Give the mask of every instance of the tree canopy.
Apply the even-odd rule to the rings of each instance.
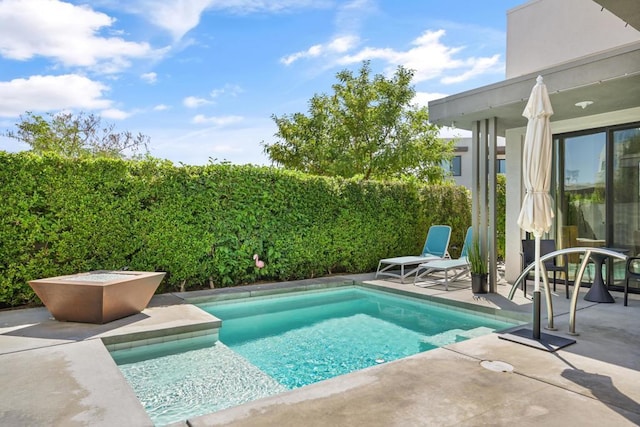
[[[47,114],[47,118],[27,111],[16,125],[18,131],[7,131],[5,135],[28,144],[33,152],[40,154],[47,152],[54,152],[65,157],[75,158],[89,156],[118,158],[144,156],[149,154],[148,147],[149,137],[140,133],[135,135],[128,131],[116,132],[113,124],[102,124],[101,116],[81,112],[75,115],[71,113]]]
[[[272,144],[263,143],[264,151],[275,164],[288,168],[318,175],[350,177],[358,176],[367,179],[387,179],[411,175],[434,182],[442,181],[445,173],[441,161],[450,159],[452,154],[452,143],[438,138],[438,127],[428,122],[428,108],[411,104],[416,92],[411,83],[413,72],[400,66],[389,80],[379,73],[371,78],[370,62],[364,61],[358,76],[346,69],[336,74],[338,82],[333,85],[333,95],[315,94],[309,102],[308,114],[298,113],[272,117],[279,130],[274,136],[280,140]]]

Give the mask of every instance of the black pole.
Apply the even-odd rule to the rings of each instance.
[[[541,294],[539,290],[533,292],[533,338],[537,340],[541,339],[540,323],[541,325],[541,311],[540,302]]]

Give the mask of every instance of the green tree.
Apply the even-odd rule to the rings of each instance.
[[[272,115],[279,131],[274,135],[280,140],[272,144],[263,143],[264,151],[275,164],[291,169],[318,175],[349,177],[360,176],[366,179],[388,179],[411,175],[437,183],[443,179],[445,172],[441,166],[443,160],[451,159],[453,144],[438,138],[438,126],[428,123],[428,112],[426,107],[419,107],[411,103],[415,95],[415,90],[410,84],[414,73],[400,66],[390,80],[378,74],[371,78],[370,63],[365,60],[357,76],[347,69],[336,74],[338,83],[332,85],[334,95],[316,94],[310,99],[308,115],[297,113],[280,117]]]
[[[8,131],[4,135],[21,141],[29,145],[34,153],[41,154],[48,152],[53,152],[62,156],[71,158],[88,157],[107,157],[111,158],[138,157],[148,155],[149,137],[140,133],[135,135],[128,131],[116,132],[114,124],[102,124],[101,116],[81,112],[76,115],[71,113],[47,114],[47,118],[27,111],[17,124],[17,131]]]

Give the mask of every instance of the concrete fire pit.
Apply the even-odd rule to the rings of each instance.
[[[164,276],[165,272],[109,271],[95,271],[93,272],[34,280],[29,282],[30,286],[57,320],[101,324],[138,313],[146,307]]]

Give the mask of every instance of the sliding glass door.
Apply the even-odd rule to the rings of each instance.
[[[592,246],[603,246],[624,249],[631,255],[640,254],[640,125],[636,124],[555,136],[556,163],[555,192],[557,219],[556,235],[561,247]],[[609,263],[607,270],[602,272],[612,286],[621,286],[624,278],[624,262]],[[575,275],[575,266],[580,260],[578,255],[570,258],[570,276]],[[593,274],[587,274],[585,278],[586,283]]]
[[[577,231],[576,237],[578,245],[603,246],[606,240],[605,221],[605,210],[606,194],[605,189],[606,167],[606,133],[597,133],[595,134],[569,137],[564,140],[564,151],[565,155],[564,168],[564,198],[566,209],[566,225],[576,227]]]
[[[612,201],[610,211],[612,227],[611,246],[628,249],[628,255],[640,255],[640,127],[633,128],[612,130],[611,135],[613,157],[611,187]],[[616,263],[613,273],[616,284],[621,286],[624,278],[624,265],[617,265],[623,263]],[[629,286],[638,289],[638,282],[631,281]]]
[[[613,233],[612,246],[628,248],[633,255],[640,254],[640,127],[622,130],[613,130],[612,135],[614,159],[613,164],[612,195]]]

